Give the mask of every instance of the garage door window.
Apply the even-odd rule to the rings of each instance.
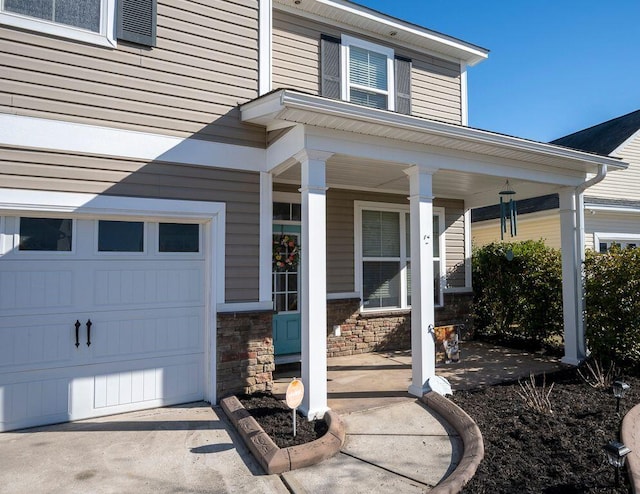
[[[19,251],[45,251],[68,252],[72,250],[73,219],[37,218],[21,217],[19,229],[20,234]]]
[[[113,221],[100,220],[98,228],[98,252],[144,252],[144,222]]]
[[[199,224],[163,223],[159,223],[159,252],[199,252],[200,241],[199,228]]]

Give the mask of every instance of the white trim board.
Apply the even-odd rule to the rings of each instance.
[[[151,217],[155,219],[174,218],[200,219],[203,223],[203,235],[205,244],[207,272],[205,276],[205,343],[205,398],[213,403],[216,403],[216,303],[224,302],[225,256],[225,203],[112,196],[78,193],[53,192],[13,189],[0,189],[0,213],[42,212],[64,214],[88,218],[100,216],[117,217]]]
[[[121,129],[16,115],[0,114],[0,145],[16,146],[66,152],[70,152],[177,163],[249,171],[260,171],[266,164],[266,150],[252,147],[206,141],[193,138],[186,138]]]

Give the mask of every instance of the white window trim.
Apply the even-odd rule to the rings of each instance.
[[[149,223],[146,221],[135,219],[132,220],[126,219],[109,220],[112,221],[121,221],[142,223],[143,227],[143,251],[103,251],[99,250],[99,224],[104,219],[97,219],[94,223],[94,255],[100,257],[144,257],[150,255],[149,236]]]
[[[360,298],[360,312],[367,313],[405,311],[411,308],[407,303],[407,287],[406,270],[402,271],[400,284],[400,307],[374,308],[368,309],[364,307],[363,292],[362,288],[363,278],[362,266],[363,262],[362,247],[362,210],[368,210],[390,212],[398,212],[401,216],[401,225],[404,220],[403,213],[410,213],[410,206],[397,204],[361,201],[354,201],[354,285],[357,290],[353,293]],[[438,296],[439,303],[434,303],[434,307],[444,307],[444,294],[446,283],[446,257],[445,207],[433,207],[433,216],[438,217],[440,234],[439,239],[440,292]],[[401,253],[406,251],[406,237],[401,230],[400,239],[400,245]],[[410,226],[405,223],[405,228]],[[400,258],[402,263],[402,254]],[[410,261],[410,257],[406,258]]]
[[[71,39],[96,45],[114,48],[117,47],[115,32],[116,0],[101,0],[100,25],[100,33],[95,33],[90,31],[45,20],[5,11],[0,9],[0,24],[7,25],[23,29],[42,33],[63,38]],[[0,5],[4,6],[3,1]]]
[[[594,232],[594,249],[596,252],[600,252],[600,242],[628,242],[635,243],[640,245],[640,234],[626,233],[618,233],[598,232]]]
[[[387,95],[387,110],[395,111],[395,90],[394,49],[376,44],[344,34],[341,37],[341,99],[345,101],[350,101],[350,87],[354,87],[360,89]],[[349,59],[349,49],[352,45],[360,48],[382,54],[387,57],[387,91],[376,90],[372,88],[349,83],[350,64]]]
[[[42,256],[52,257],[65,257],[74,256],[77,252],[76,244],[77,242],[77,223],[75,219],[63,214],[63,215],[48,214],[18,214],[14,216],[14,225],[15,231],[12,233],[7,231],[8,238],[12,238],[8,247],[7,253],[11,253],[19,258],[21,257],[35,259]],[[67,251],[20,250],[20,227],[21,219],[25,217],[39,218],[72,219],[72,229],[71,250]],[[5,219],[5,226],[8,223]]]

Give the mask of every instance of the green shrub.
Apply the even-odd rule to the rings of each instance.
[[[510,243],[494,243],[474,249],[472,261],[474,294],[473,314],[475,332],[480,335],[492,336],[502,340],[523,340],[538,347],[551,337],[561,337],[563,328],[562,303],[562,274],[560,254],[558,250],[548,247],[541,241],[525,241]]]
[[[607,363],[640,366],[640,249],[622,249],[614,247],[606,254],[587,252],[585,264],[585,315],[587,344],[593,355]]]

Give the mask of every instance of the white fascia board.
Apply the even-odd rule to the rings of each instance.
[[[223,143],[218,143],[192,138],[185,138],[120,129],[16,115],[0,114],[0,145],[79,153],[166,162],[250,171],[259,171],[266,158],[266,150],[257,148]]]
[[[339,12],[343,15],[354,18],[353,26],[358,25],[358,21],[365,20],[381,25],[385,32],[405,33],[410,36],[416,38],[426,45],[442,46],[455,53],[459,60],[463,60],[472,66],[488,58],[488,50],[463,41],[381,13],[353,3],[340,0],[308,0]],[[314,16],[300,9],[294,9],[282,3],[277,3],[275,8],[298,15]],[[426,48],[415,43],[420,48]]]
[[[435,121],[352,104],[341,101],[319,97],[286,90],[283,90],[271,96],[280,95],[279,100],[280,112],[286,108],[292,108],[362,121],[420,132],[426,132],[449,137],[474,141],[489,145],[493,145],[537,153],[594,164],[605,164],[614,169],[626,169],[628,165],[618,159],[596,155],[563,147],[490,132],[483,130]],[[275,111],[275,105],[272,100],[272,107]]]
[[[240,106],[241,121],[254,123],[255,124],[266,126],[270,125],[273,121],[278,119],[279,114],[285,109],[283,102],[283,98],[286,93],[283,89],[263,96]]]

